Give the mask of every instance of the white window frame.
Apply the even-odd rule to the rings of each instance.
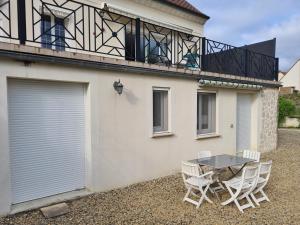
[[[196,133],[197,137],[205,136],[218,135],[218,98],[218,93],[217,91],[203,90],[199,90],[197,91],[196,102]],[[215,94],[215,110],[214,127],[214,131],[212,132],[209,131],[209,129],[205,129],[201,131],[204,131],[202,132],[199,131],[202,129],[198,129],[197,124],[198,122],[199,124],[199,128],[200,128],[200,121],[198,121],[198,117],[200,120],[200,113],[198,107],[198,95],[201,94]]]
[[[152,124],[151,122],[152,128],[152,133],[155,134],[170,134],[171,132],[171,121],[170,114],[171,116],[170,110],[171,96],[171,92],[169,87],[153,87],[152,90],[152,111]],[[154,112],[153,114],[154,106],[154,100],[153,95],[154,91],[166,91],[167,93],[167,101],[168,99],[167,106],[167,128],[164,130],[159,130],[155,129],[154,124]]]

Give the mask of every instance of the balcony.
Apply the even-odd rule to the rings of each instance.
[[[0,41],[56,50],[104,56],[127,60],[178,68],[211,72],[273,81],[277,81],[278,67],[278,58],[273,57],[255,52],[243,47],[236,47],[226,44],[165,27],[136,18],[132,18],[118,13],[112,9],[106,7],[100,8],[77,1],[47,0],[34,0],[30,1],[20,0],[3,0],[0,6]]]

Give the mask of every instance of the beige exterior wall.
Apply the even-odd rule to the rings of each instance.
[[[203,29],[205,21],[203,18],[198,17],[174,7],[170,7],[169,5],[163,4],[157,1],[141,0],[121,0],[123,1],[115,0],[107,0],[108,6],[116,6],[121,9],[130,13],[127,15],[134,15],[144,18],[148,21],[160,25],[168,25],[172,28],[181,31],[190,32],[195,35],[203,36]]]
[[[281,82],[282,82],[283,87],[295,87],[295,90],[300,91],[300,61],[299,59],[293,66],[280,81]]]
[[[1,106],[0,123],[0,166],[1,170],[0,177],[1,186],[0,199],[0,215],[10,212],[11,203],[8,134],[7,91],[7,78],[14,78],[52,80],[85,83],[87,88],[86,95],[86,116],[87,120],[86,137],[86,154],[87,174],[86,187],[93,191],[103,191],[171,174],[180,170],[180,161],[197,158],[197,152],[203,150],[210,150],[214,155],[223,153],[236,154],[236,115],[237,89],[206,89],[217,91],[217,133],[221,136],[212,138],[197,138],[196,131],[197,93],[200,89],[196,80],[158,76],[112,72],[51,64],[34,63],[26,66],[21,62],[1,59],[0,68],[0,102]],[[274,149],[277,136],[273,135],[276,131],[273,119],[268,119],[271,115],[276,116],[276,106],[277,91],[269,88],[262,96],[260,92],[249,92],[253,95],[252,114],[252,127],[251,148],[265,151]],[[163,137],[153,137],[152,130],[152,87],[170,87],[170,124],[172,135]],[[113,82],[119,79],[124,85],[124,92],[120,97],[113,88]],[[259,121],[263,117],[263,122]]]

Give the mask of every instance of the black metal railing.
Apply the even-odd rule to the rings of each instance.
[[[192,69],[197,68],[201,68],[201,63],[200,59],[201,55],[201,44],[204,39],[200,37],[180,32],[177,32],[177,44],[176,42],[177,50],[177,59],[176,61],[178,66],[180,66]]]
[[[96,53],[98,53],[120,57],[125,57],[129,60],[134,60],[134,45],[129,45],[129,43],[133,43],[134,39],[135,20],[131,18],[114,13],[92,7],[90,7],[90,10],[94,11],[94,37],[92,37],[94,44],[94,49]]]
[[[0,37],[3,38],[12,38],[11,29],[11,4],[10,0],[7,0],[0,3],[0,22],[1,20],[0,29]]]
[[[173,56],[173,41],[174,35],[173,30],[168,28],[145,22],[142,22],[143,29],[142,34],[143,34],[142,39],[141,45],[142,49],[142,55],[144,55],[144,61],[148,63],[156,64],[160,64],[170,66],[174,63]]]
[[[119,14],[112,10],[99,8],[74,0],[18,0],[18,9],[12,9],[10,0],[6,0],[0,6],[0,39],[12,39],[12,14],[19,14],[14,16],[23,27],[19,27],[17,34],[21,44],[31,45],[63,51],[89,52],[95,54],[105,55],[142,62],[195,70],[200,69],[205,71],[272,80],[276,80],[278,71],[278,59],[270,56],[251,51],[244,47],[237,47],[179,31],[156,24]],[[23,7],[26,3],[27,9]]]

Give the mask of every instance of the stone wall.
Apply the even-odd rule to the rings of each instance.
[[[259,146],[259,150],[262,152],[266,152],[268,151],[275,150],[277,147],[277,141],[278,135],[277,130],[278,126],[277,121],[278,114],[277,116],[278,108],[278,102],[279,90],[277,89],[264,89],[262,92],[262,96],[261,105],[262,109],[261,130]]]

